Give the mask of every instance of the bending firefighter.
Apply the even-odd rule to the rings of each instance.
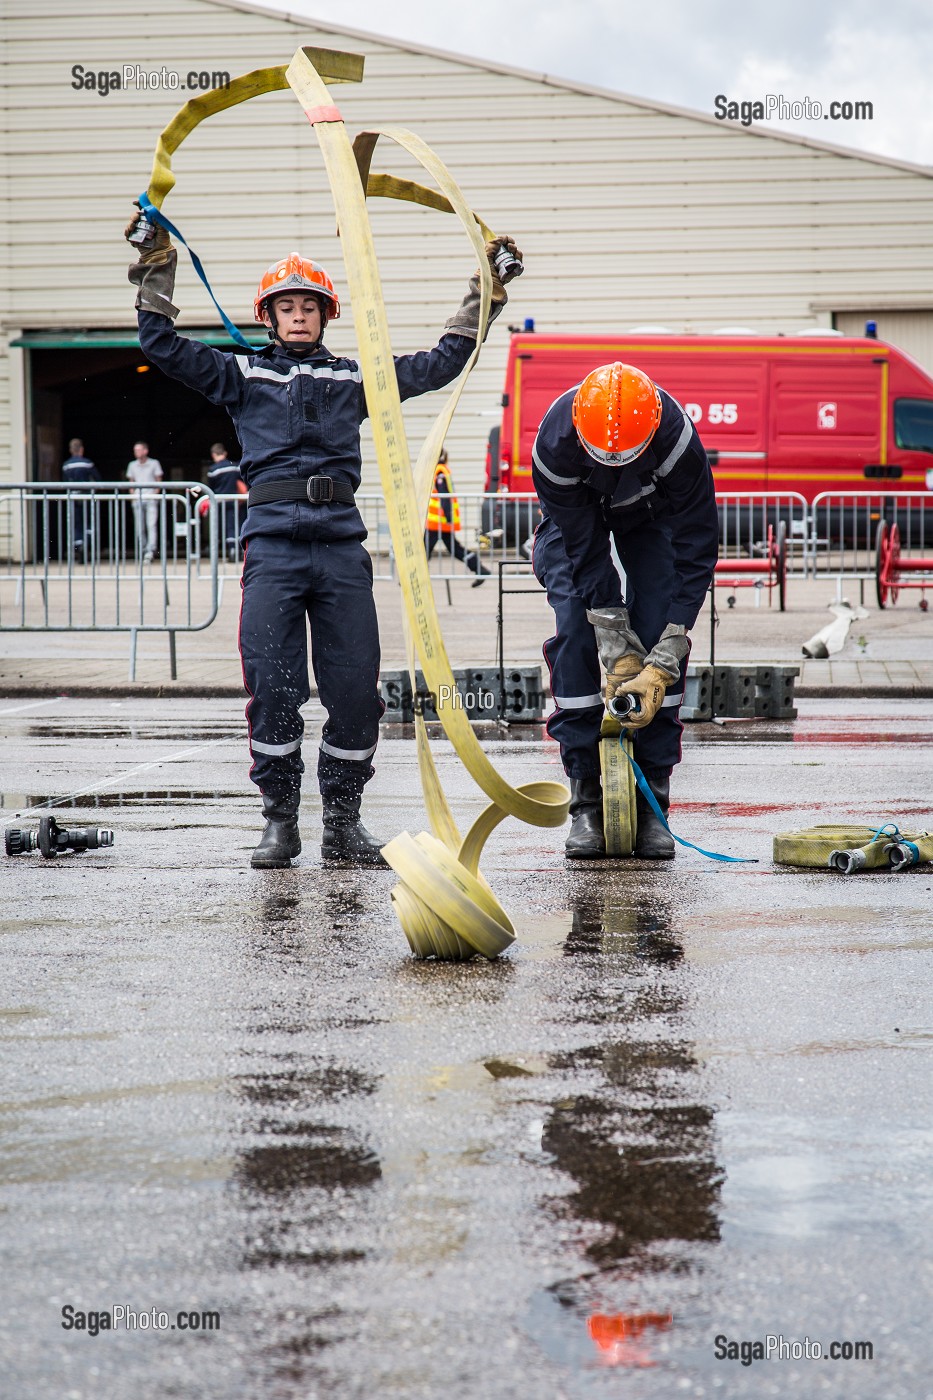
[[[250,490],[241,538],[244,551],[240,637],[252,760],[250,776],[261,790],[266,827],[250,862],[261,869],[287,866],[301,851],[298,816],[303,771],[301,706],[310,700],[306,616],[310,625],[314,674],[326,717],[316,766],[323,807],[323,859],[358,864],[383,864],[379,842],[360,822],[361,793],[372,775],[382,704],[378,695],[379,645],[370,558],[362,543],[367,533],[353,499],[361,478],[360,425],[368,413],[358,363],[329,353],[321,340],[328,322],[339,317],[341,303],[325,269],[294,252],[261,276],[254,304],[255,319],[268,328],[271,344],[253,353],[225,353],[176,334],[173,298],[176,252],[160,227],[128,274],[136,286],[140,345],[150,362],[228,411],[243,451],[240,471]],[[480,299],[477,277],[434,349],[394,358],[402,400],[448,385],[463,369],[477,336]],[[501,282],[494,277],[494,315],[507,301]],[[499,239],[486,246],[491,258],[503,243],[515,250],[511,240]]]
[[[679,719],[690,643],[689,637],[712,579],[718,552],[718,521],[711,470],[698,433],[680,405],[639,370],[617,362],[597,369],[554,401],[542,420],[533,449],[533,479],[544,513],[535,536],[533,565],[556,616],[556,634],[544,646],[556,709],[546,728],[560,745],[563,764],[571,783],[571,830],[564,850],[569,858],[605,857],[598,738],[605,708],[617,694],[634,694],[640,709],[623,722],[633,733],[634,754],[665,817],[669,809],[671,771],[680,760],[682,725]],[[638,790],[636,857],[671,860],[675,843]],[[613,540],[628,581],[626,598],[609,549]]]

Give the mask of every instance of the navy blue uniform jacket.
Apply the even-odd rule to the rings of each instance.
[[[207,485],[216,493],[220,495],[228,495],[237,494],[241,476],[239,462],[233,462],[227,457],[218,462],[213,463],[207,474]]]
[[[622,601],[620,581],[610,555],[610,532],[622,536],[655,519],[669,531],[674,551],[675,579],[666,622],[692,627],[703,604],[718,556],[719,529],[712,474],[707,457],[694,425],[676,400],[659,388],[663,412],[658,430],[646,450],[632,463],[621,469],[603,466],[590,457],[581,446],[571,419],[575,385],[552,403],[541,423],[533,449],[532,476],[545,518],[551,518],[560,531],[576,588],[589,609],[618,605]]]
[[[95,465],[91,460],[84,457],[70,456],[63,464],[62,469],[63,479],[67,482],[98,482],[102,480]]]
[[[360,425],[368,415],[360,368],[354,360],[333,356],[323,345],[301,359],[287,352],[276,342],[255,352],[227,353],[177,334],[169,317],[140,309],[138,316],[140,346],[148,359],[169,376],[202,393],[212,403],[227,409],[242,448],[240,472],[247,485],[325,474],[359,489],[361,477]],[[284,501],[250,507],[242,540],[265,534],[317,540],[365,539],[367,534],[357,507],[343,503],[312,504]],[[432,350],[394,357],[401,400],[447,385],[461,372],[475,345],[470,337],[448,332]]]

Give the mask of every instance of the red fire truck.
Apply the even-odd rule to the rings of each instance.
[[[488,491],[532,492],[531,451],[539,422],[552,401],[597,366],[616,360],[637,365],[674,396],[693,420],[711,459],[718,491],[798,491],[809,503],[818,492],[868,490],[890,483],[890,490],[925,491],[933,487],[933,380],[907,353],[877,339],[827,333],[769,337],[744,334],[682,335],[632,332],[624,335],[555,335],[517,332],[511,340],[497,458],[490,453]]]

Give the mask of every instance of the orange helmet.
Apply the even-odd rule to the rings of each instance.
[[[340,304],[331,279],[325,269],[295,252],[266,269],[261,278],[254,302],[254,319],[261,324],[264,304],[272,297],[283,292],[309,292],[323,299],[324,320],[334,320],[340,317]]]
[[[647,446],[658,428],[661,417],[661,404],[658,390],[646,374],[633,366],[615,362],[592,371],[583,381],[573,398],[572,417],[579,441],[588,454],[601,464],[620,467],[632,462]]]

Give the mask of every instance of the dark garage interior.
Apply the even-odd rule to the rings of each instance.
[[[210,463],[210,446],[216,441],[224,442],[232,459],[239,458],[239,446],[228,414],[147,363],[129,332],[101,333],[23,335],[17,343],[28,348],[27,414],[30,448],[29,475],[33,481],[59,481],[70,438],[78,437],[104,480],[123,480],[136,441],[147,441],[150,455],[161,462],[167,481],[203,480]],[[190,332],[193,337],[232,351],[237,347],[213,333]]]

